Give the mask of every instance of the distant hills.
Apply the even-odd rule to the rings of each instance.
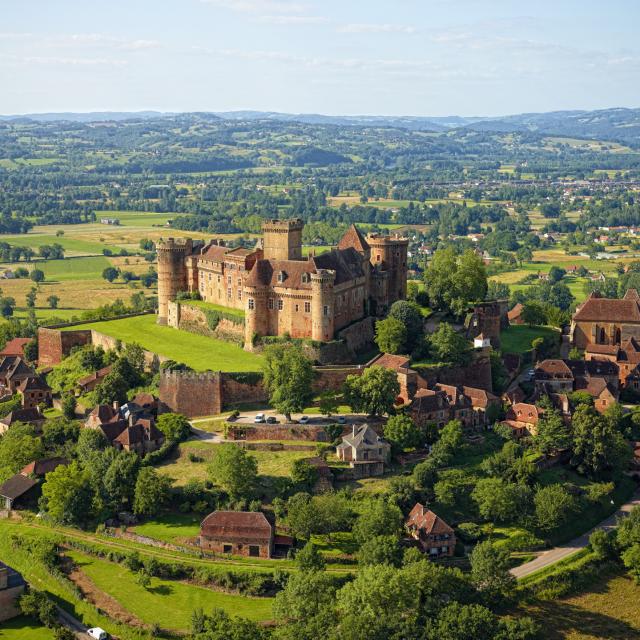
[[[291,114],[275,112],[251,111],[177,113],[150,111],[131,112],[49,113],[0,116],[0,121],[36,121],[45,122],[66,121],[82,123],[192,117],[229,120],[255,121],[298,122],[305,124],[368,127],[390,127],[418,131],[444,132],[456,129],[468,129],[480,132],[532,132],[543,134],[616,141],[636,145],[640,144],[640,108],[612,108],[594,111],[559,111],[544,113],[530,113],[497,117],[468,117],[378,116],[372,115],[350,116],[333,116],[318,114]]]

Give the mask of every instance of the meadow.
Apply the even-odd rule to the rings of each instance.
[[[54,634],[52,630],[45,627],[35,620],[24,616],[19,616],[0,623],[0,640],[54,640]]]
[[[172,360],[184,363],[198,371],[214,370],[239,372],[260,370],[261,356],[244,351],[241,347],[231,343],[158,325],[154,313],[125,319],[97,322],[74,326],[73,329],[93,329],[127,343],[136,342],[146,349]]]
[[[555,328],[540,326],[512,325],[507,329],[502,331],[500,335],[501,349],[504,353],[524,354],[532,349],[532,341],[539,337],[553,336],[555,335],[559,336],[559,332]]]

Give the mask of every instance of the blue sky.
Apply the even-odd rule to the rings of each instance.
[[[536,0],[529,2],[503,0],[2,0],[0,16],[0,113],[109,110],[217,111],[243,109],[335,114],[428,115],[491,115],[563,109],[640,106],[640,3],[636,0]]]

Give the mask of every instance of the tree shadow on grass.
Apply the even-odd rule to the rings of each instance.
[[[175,591],[172,585],[162,584],[154,587],[150,587],[146,590],[156,595],[161,595],[165,596],[170,595]]]
[[[568,632],[577,632],[608,640],[640,640],[640,631],[626,622],[601,613],[594,612],[565,602],[543,602],[536,605],[532,612],[543,628],[545,640],[563,640]]]

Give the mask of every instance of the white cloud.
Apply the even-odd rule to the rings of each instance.
[[[340,26],[337,30],[344,33],[399,33],[410,34],[414,33],[418,30],[413,26],[385,23],[353,23]]]
[[[21,63],[40,65],[57,65],[83,67],[88,66],[111,66],[120,67],[128,65],[128,61],[120,59],[104,58],[73,57],[51,56],[21,56],[0,54],[0,57],[16,62]]]

